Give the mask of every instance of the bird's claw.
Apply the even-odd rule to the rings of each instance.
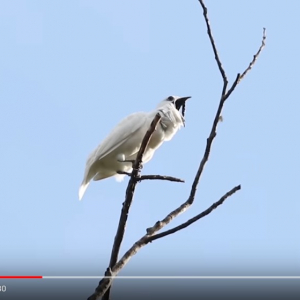
[[[123,163],[126,162],[130,162],[132,164],[132,168],[134,169],[136,168],[133,168],[135,161],[136,160],[122,160],[118,159],[118,161],[122,163],[123,161]],[[141,170],[143,167],[143,165],[141,164],[139,169]]]
[[[132,173],[123,171],[118,171],[115,173],[122,175],[126,175],[130,177],[132,176]]]
[[[128,162],[132,163],[132,166],[134,164],[135,160],[119,160],[119,162]]]
[[[132,176],[132,173],[124,171],[119,170],[115,172],[118,174],[123,175]],[[143,168],[143,166],[141,163],[140,168],[136,169],[137,168],[132,168],[132,170],[139,171]]]
[[[128,172],[122,171],[117,171],[117,174],[130,176],[133,174]]]

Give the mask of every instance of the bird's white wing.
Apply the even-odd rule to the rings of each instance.
[[[91,164],[97,160],[101,159],[110,153],[122,144],[127,141],[127,139],[137,132],[145,123],[147,119],[147,114],[143,112],[139,112],[130,115],[121,121],[110,133],[94,151],[90,155],[87,160],[87,164]]]

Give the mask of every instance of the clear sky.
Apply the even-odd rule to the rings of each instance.
[[[207,35],[199,1],[98,1],[94,0],[36,1],[0,1],[0,27],[1,45],[0,68],[0,169],[1,194],[0,201],[1,255],[0,273],[44,275],[102,275],[107,266],[128,179],[118,184],[113,178],[91,183],[82,201],[78,201],[78,189],[82,179],[87,156],[122,118],[135,111],[150,111],[164,98],[170,95],[191,96],[186,108],[186,127],[157,151],[152,161],[144,166],[143,173],[177,176],[186,180],[185,184],[166,182],[144,182],[138,185],[121,253],[145,233],[145,229],[163,217],[186,199],[201,158],[219,99],[222,83]],[[274,2],[268,1],[206,1],[214,35],[223,64],[231,81],[246,67],[261,43],[262,27],[267,28],[267,45],[255,66],[226,103],[221,124],[200,184],[194,205],[166,228],[177,225],[205,209],[235,185],[241,184],[243,188],[209,216],[177,234],[154,242],[141,250],[122,271],[120,275],[300,275],[299,202],[299,70],[299,1]]]

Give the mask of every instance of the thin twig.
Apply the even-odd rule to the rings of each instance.
[[[241,185],[238,185],[233,188],[225,194],[216,202],[210,206],[210,207],[194,217],[183,223],[175,227],[160,233],[148,237],[148,242],[151,242],[158,239],[174,233],[185,228],[189,226],[195,222],[211,213],[212,211],[222,204],[225,200],[236,192],[241,189]]]
[[[177,182],[182,182],[184,183],[185,181],[179,178],[177,178],[172,176],[160,175],[141,175],[140,177],[136,178],[137,181],[148,180],[163,180]],[[118,171],[118,174],[124,174],[122,175],[132,176],[132,173],[127,172],[123,171]]]
[[[175,182],[180,182],[184,183],[185,181],[179,178],[173,177],[174,176],[157,175],[143,175],[138,179],[139,181],[144,180],[163,180]]]
[[[254,65],[261,52],[265,46],[266,36],[266,28],[263,28],[263,34],[261,44],[257,52],[253,57],[252,61],[249,64],[249,65],[241,75],[239,79],[240,82],[252,68]]]
[[[218,66],[220,72],[222,76],[223,82],[223,89],[222,94],[226,94],[225,93],[227,87],[228,81],[225,71],[223,67],[220,59],[219,56],[212,33],[210,23],[208,16],[208,12],[207,8],[202,0],[199,0],[200,4],[202,7],[203,11],[203,15],[206,23],[207,29],[207,33],[210,40],[211,45],[214,53],[216,62]]]
[[[148,145],[150,139],[155,130],[157,125],[161,118],[161,117],[158,113],[153,120],[149,128],[144,137],[140,148],[133,166],[132,174],[127,186],[126,193],[125,201],[124,201],[119,221],[117,232],[115,237],[108,270],[110,269],[116,264],[121,245],[124,235],[127,221],[129,210],[132,202],[135,189],[137,182],[139,181],[135,179],[140,177],[140,171],[142,163],[143,155]],[[95,300],[100,298],[99,294],[102,289],[100,286],[100,281],[98,286],[93,294],[87,300]],[[108,286],[106,296],[109,300],[109,295],[110,287]]]
[[[167,231],[157,235],[151,236],[147,234],[142,237],[136,242],[133,245],[123,256],[115,265],[111,270],[111,275],[107,277],[102,278],[99,284],[100,289],[99,296],[103,295],[108,288],[111,284],[114,278],[123,268],[129,261],[139,250],[150,242],[160,238],[162,234],[167,235],[171,234],[184,228],[178,228],[179,226],[172,229],[177,229],[176,231],[172,232]],[[242,187],[236,186],[231,190],[221,197],[218,201],[213,204],[207,209],[187,222],[189,222],[191,222],[184,227],[186,227],[211,213],[212,211],[220,205],[229,197]],[[198,218],[195,220],[193,219]]]

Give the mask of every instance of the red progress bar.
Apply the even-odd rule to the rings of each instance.
[[[41,279],[44,277],[42,276],[0,276],[0,279]]]

